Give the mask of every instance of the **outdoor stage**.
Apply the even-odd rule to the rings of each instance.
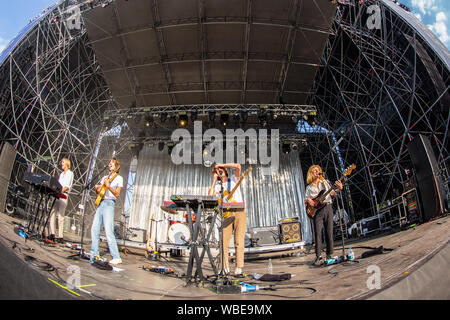
[[[214,285],[205,280],[201,285],[193,282],[186,286],[185,278],[146,271],[142,267],[161,266],[175,269],[176,274],[186,273],[188,256],[176,257],[162,255],[159,261],[153,261],[146,258],[143,250],[127,247],[127,254],[121,253],[123,264],[117,266],[118,270],[107,271],[94,267],[86,259],[76,260],[66,258],[78,252],[67,247],[65,243],[51,246],[35,240],[26,240],[14,232],[14,223],[24,223],[1,213],[0,218],[0,299],[83,299],[134,300],[262,300],[281,300],[405,299],[450,299],[448,270],[450,266],[450,219],[448,215],[421,225],[398,232],[363,238],[346,243],[346,248],[353,247],[356,261],[321,267],[311,266],[315,257],[313,248],[304,248],[289,251],[273,252],[251,259],[247,254],[244,271],[249,277],[242,279],[231,279],[261,286],[273,286],[274,290],[263,290],[234,294],[220,294],[215,291]],[[268,272],[268,257],[273,263],[273,274],[291,274],[291,280],[274,282],[256,281],[250,275],[254,273],[262,275]],[[80,288],[71,290],[66,285],[67,279],[73,279],[74,273],[70,274],[67,270],[79,270]],[[361,254],[370,250],[360,247],[381,247],[394,250],[360,259]],[[202,268],[205,275],[213,275],[210,263],[205,256]],[[381,289],[369,289],[368,285],[376,285],[376,275],[374,271],[379,266]],[[341,241],[336,239],[334,255],[342,255]],[[65,234],[65,241],[77,242],[75,235]],[[103,255],[110,259],[106,243],[102,242]],[[90,251],[90,240],[86,238],[84,249]]]

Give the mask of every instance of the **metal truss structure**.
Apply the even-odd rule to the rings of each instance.
[[[99,6],[108,6],[113,1],[63,1],[32,24],[29,29],[0,63],[0,131],[3,141],[13,144],[23,162],[36,165],[42,172],[51,174],[58,168],[61,157],[68,156],[72,159],[75,172],[74,194],[68,215],[76,215],[90,194],[83,188],[101,169],[99,164],[110,156],[113,149],[117,155],[125,152],[130,144],[153,143],[167,140],[170,125],[161,121],[161,114],[176,115],[180,112],[206,114],[210,111],[235,113],[243,110],[258,113],[263,105],[270,111],[284,113],[286,120],[280,127],[282,139],[300,142],[302,147],[301,159],[304,173],[312,162],[320,164],[330,177],[337,176],[342,169],[355,162],[357,169],[348,180],[344,203],[354,221],[377,213],[378,205],[391,197],[392,189],[401,189],[412,167],[407,150],[408,142],[420,133],[430,137],[446,186],[449,178],[449,123],[450,117],[449,90],[449,67],[421,32],[410,24],[409,17],[392,8],[389,0],[379,1],[371,0],[338,6],[331,30],[324,31],[328,38],[316,75],[306,101],[275,104],[273,100],[264,104],[211,104],[207,89],[214,93],[214,82],[204,82],[187,87],[190,92],[199,86],[206,95],[206,103],[146,107],[142,98],[130,97],[139,103],[126,108],[115,100],[104,74],[114,70],[102,70],[81,16],[73,13],[87,11]],[[274,93],[278,100],[293,90],[285,87],[288,69],[297,64],[292,55],[296,32],[302,28],[291,28],[282,53],[276,56],[284,61],[278,82],[267,87],[261,82],[252,88],[250,82],[233,83],[243,96],[254,90]],[[215,55],[206,48],[202,37],[202,56],[191,57],[161,52],[160,60],[140,62],[158,64],[168,76],[170,65],[179,60],[196,59],[204,76],[207,59],[242,60],[246,66],[255,59],[271,60],[266,54],[258,58],[250,55],[248,50],[237,56]],[[147,89],[165,92],[173,102],[179,93],[187,88],[173,86]],[[370,6],[378,8],[382,23],[379,28],[370,28]],[[148,114],[159,119],[146,133],[145,120],[136,121],[137,116],[144,117]],[[125,122],[119,136],[104,136],[107,130]],[[310,111],[316,112],[316,126],[309,125],[305,116]],[[235,88],[218,81],[216,91],[231,90]],[[299,116],[297,131],[288,129],[292,127],[292,116]],[[248,16],[245,25],[247,42],[252,20]],[[163,36],[159,35],[158,48],[164,49]],[[247,67],[242,70],[244,79],[248,78]],[[299,9],[299,1],[293,1],[293,7]],[[20,177],[20,170],[16,170],[16,182]]]

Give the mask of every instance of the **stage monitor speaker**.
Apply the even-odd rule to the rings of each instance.
[[[251,237],[252,245],[256,247],[264,246],[268,246],[280,244],[280,237],[279,233],[278,228],[277,226],[270,226],[268,227],[255,227],[251,229]]]
[[[147,231],[143,229],[131,228],[130,227],[129,232],[130,232],[128,240],[136,242],[145,243],[146,243],[147,235]]]
[[[292,222],[288,223],[283,223],[279,224],[280,235],[281,243],[286,244],[284,243],[289,243],[301,241],[301,234],[300,223],[298,222]]]
[[[3,144],[2,150],[0,156],[0,211],[5,212],[6,199],[8,190],[8,186],[10,181],[10,178],[16,155],[16,151],[12,145],[7,142]]]
[[[428,138],[419,134],[408,144],[408,152],[409,154],[415,169],[415,175],[421,201],[422,222],[426,222],[439,216],[444,213],[444,201],[445,195],[442,181],[440,176],[437,162],[430,142]]]

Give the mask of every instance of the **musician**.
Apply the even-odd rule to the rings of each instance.
[[[95,256],[99,256],[99,240],[101,227],[103,223],[107,240],[110,253],[113,259],[108,262],[111,264],[118,264],[122,263],[114,233],[114,215],[115,203],[119,196],[123,185],[123,180],[122,176],[118,175],[111,181],[109,181],[114,174],[115,170],[118,174],[120,166],[120,162],[115,158],[111,158],[109,162],[108,167],[110,174],[102,178],[100,184],[94,186],[95,190],[99,195],[104,185],[106,187],[106,191],[96,211],[91,229],[91,238],[92,242],[91,247]]]
[[[48,239],[59,243],[63,243],[64,223],[64,218],[65,212],[68,202],[68,196],[71,190],[73,182],[74,175],[72,171],[70,170],[71,166],[71,161],[67,158],[62,158],[61,163],[61,169],[63,170],[59,176],[58,182],[61,184],[62,188],[62,192],[61,192],[64,196],[56,199],[54,205],[50,214],[49,233]],[[55,237],[56,232],[55,231],[56,215],[58,218],[58,237]]]
[[[234,215],[235,219],[234,222],[230,224],[223,229],[223,265],[225,274],[229,273],[228,249],[231,236],[234,230],[234,241],[236,256],[236,266],[234,275],[237,277],[242,277],[242,270],[244,266],[244,243],[246,228],[246,215],[245,210],[238,210],[230,213],[230,217]],[[230,164],[217,164],[213,166],[212,171],[213,181],[209,190],[209,195],[219,196],[222,189],[226,195],[226,191],[231,192],[237,184],[241,174],[241,164],[228,163]],[[240,202],[244,203],[240,188],[239,186],[233,195],[232,201]],[[230,176],[229,169],[234,169],[234,174]]]
[[[325,206],[314,213],[313,222],[315,233],[315,248],[316,258],[313,264],[316,266],[320,265],[323,261],[321,256],[322,246],[322,231],[325,224],[326,255],[327,259],[330,259],[333,252],[333,218],[332,197],[336,196],[336,193],[333,189],[327,196],[324,201]],[[321,167],[317,165],[313,165],[308,169],[307,176],[307,184],[305,196],[306,198],[305,203],[307,203],[311,206],[314,206],[314,198],[319,194],[322,189],[325,192],[331,188],[331,183],[324,178]],[[335,182],[335,186],[338,188],[337,192],[343,189],[343,184],[339,180]]]

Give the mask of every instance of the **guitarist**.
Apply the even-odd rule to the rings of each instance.
[[[223,230],[223,265],[225,274],[229,273],[228,249],[231,236],[234,230],[234,240],[236,256],[236,267],[234,275],[237,277],[243,277],[242,272],[244,265],[244,243],[246,228],[246,214],[244,209],[230,212],[230,216],[234,216],[235,218],[234,222],[226,226]],[[215,164],[212,170],[213,181],[208,194],[211,195],[219,196],[223,187],[224,194],[231,192],[237,184],[241,174],[241,164],[230,163],[228,164]],[[235,191],[230,202],[244,202],[241,191],[240,185]],[[234,169],[234,175],[230,176],[228,169]],[[225,203],[228,200],[224,200]]]
[[[321,256],[322,246],[322,230],[325,224],[325,236],[327,247],[326,251],[327,259],[331,258],[333,251],[333,217],[332,198],[337,194],[333,189],[324,200],[325,206],[317,211],[313,217],[313,222],[315,234],[315,248],[316,258],[313,264],[316,266],[320,265],[323,261]],[[323,177],[323,173],[321,167],[317,165],[313,165],[308,169],[307,176],[307,184],[305,196],[305,202],[311,206],[315,204],[313,199],[318,196],[321,190],[327,191],[332,188],[330,182]],[[338,180],[334,183],[339,192],[343,187],[342,182]]]
[[[108,263],[113,264],[118,264],[122,263],[119,253],[114,233],[114,213],[115,203],[120,194],[123,184],[123,178],[118,173],[120,166],[119,161],[115,158],[111,158],[109,162],[108,167],[110,174],[102,178],[100,184],[94,186],[95,190],[99,195],[106,187],[106,191],[96,211],[91,228],[91,237],[92,241],[91,248],[95,256],[99,256],[99,241],[101,226],[103,222],[110,253],[113,259]]]

